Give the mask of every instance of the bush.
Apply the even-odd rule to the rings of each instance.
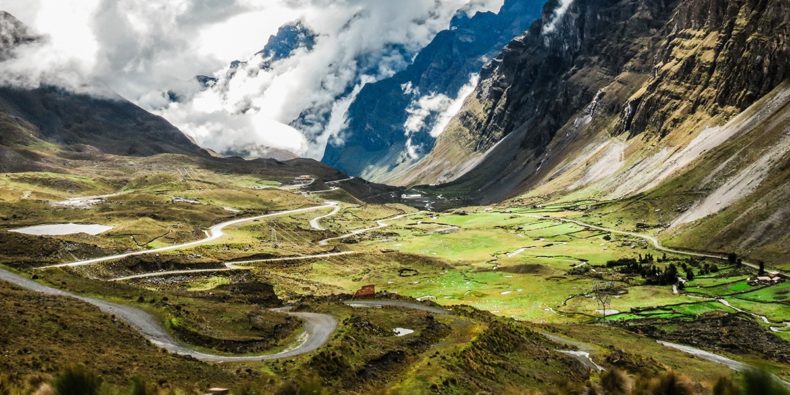
[[[601,375],[601,386],[604,391],[604,393],[614,395],[624,395],[629,393],[629,378],[624,372],[618,369],[609,369]]]
[[[56,395],[98,395],[102,382],[101,378],[83,367],[72,367],[65,370],[57,376],[53,384]]]
[[[276,395],[321,395],[328,394],[328,392],[324,390],[320,379],[313,377],[306,377],[300,381],[287,383],[277,390]]]
[[[678,375],[672,371],[668,371],[661,375],[656,377],[640,377],[635,386],[634,394],[645,395],[692,395],[697,394],[690,382],[685,377]]]
[[[781,383],[770,373],[763,369],[750,369],[744,373],[742,382],[743,382],[741,394],[781,395],[790,395],[790,390]]]
[[[713,395],[740,395],[740,389],[736,385],[731,378],[725,377],[721,377],[716,383],[713,388]]]
[[[141,379],[135,377],[132,381],[128,394],[131,395],[156,395],[156,390],[151,386]]]

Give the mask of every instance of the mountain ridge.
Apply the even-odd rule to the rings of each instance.
[[[462,10],[452,21],[449,29],[439,32],[433,40],[418,53],[412,64],[392,77],[365,85],[349,108],[347,125],[341,134],[342,144],[329,144],[321,161],[353,175],[361,175],[375,181],[388,181],[388,175],[394,168],[405,166],[432,149],[435,137],[429,133],[441,113],[448,110],[447,105],[420,109],[421,99],[440,97],[448,102],[458,99],[463,86],[470,83],[486,61],[487,56],[493,55],[512,38],[523,33],[539,12],[543,1],[527,0],[507,0],[498,13],[479,12],[470,17]],[[406,132],[405,124],[411,120],[410,115],[412,111],[423,111],[420,126]]]

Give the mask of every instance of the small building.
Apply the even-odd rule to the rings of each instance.
[[[407,200],[412,199],[418,199],[422,198],[422,195],[420,194],[402,194],[401,197],[401,199]]]
[[[782,282],[784,280],[779,276],[759,276],[755,279],[747,278],[747,282],[751,285],[772,285],[777,284]]]
[[[363,286],[358,290],[356,292],[353,297],[353,298],[357,298],[370,297],[375,295],[375,285],[367,285]]]
[[[230,390],[225,388],[218,388],[214,387],[216,388],[210,388],[206,394],[207,395],[226,395],[230,394]]]

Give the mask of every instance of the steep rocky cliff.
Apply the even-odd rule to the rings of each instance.
[[[462,193],[477,202],[493,202],[520,195],[525,201],[545,199],[634,199],[649,194],[667,204],[643,205],[665,213],[654,219],[687,236],[729,208],[749,200],[764,185],[772,184],[775,197],[787,199],[787,183],[781,178],[788,161],[787,90],[790,25],[790,2],[783,0],[701,0],[681,1],[609,0],[575,0],[565,9],[558,1],[547,4],[541,21],[532,26],[528,34],[511,42],[499,57],[483,70],[480,83],[426,158],[400,174],[400,184],[447,184],[438,188],[445,193]],[[761,219],[775,223],[787,223],[787,212],[775,203],[739,226],[758,230]],[[715,182],[707,179],[704,187],[687,182],[694,168],[716,171]],[[778,233],[768,238],[764,252],[776,247]],[[726,198],[710,198],[721,187],[731,190]],[[740,151],[725,151],[740,140]],[[755,249],[753,244],[739,247],[745,250]],[[743,233],[743,240],[755,240]]]
[[[542,21],[532,27],[529,34],[510,43],[503,53],[483,71],[484,78],[439,141],[434,152],[404,179],[404,183],[433,183],[454,181],[474,189],[486,189],[486,200],[497,200],[524,191],[552,169],[552,163],[562,159],[571,144],[616,136],[632,145],[636,142],[665,146],[681,145],[688,135],[698,133],[706,126],[720,124],[744,109],[771,90],[787,77],[787,1],[745,1],[733,2],[709,0],[656,2],[633,0],[576,0],[563,16],[555,17],[555,2],[547,4]],[[496,145],[505,138],[509,143]]]
[[[417,56],[409,67],[390,78],[366,85],[349,108],[347,125],[342,134],[342,144],[329,144],[322,161],[346,172],[379,181],[388,179],[388,175],[395,167],[407,165],[430,152],[436,137],[452,114],[454,102],[460,103],[471,90],[482,65],[514,37],[522,34],[539,15],[544,0],[507,0],[499,12],[478,12],[471,16],[462,11],[454,18],[449,29],[441,32]]]

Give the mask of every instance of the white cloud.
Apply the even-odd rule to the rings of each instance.
[[[438,137],[445,130],[449,123],[458,113],[461,109],[468,96],[473,93],[479,81],[479,74],[476,73],[471,75],[468,83],[461,88],[455,98],[441,113],[437,121],[429,133],[435,138]]]
[[[469,82],[463,86],[453,98],[443,94],[437,93],[433,93],[421,96],[414,100],[406,110],[409,116],[403,126],[406,134],[409,135],[429,129],[429,132],[432,137],[437,137],[444,131],[451,120],[461,109],[465,100],[474,90],[479,80],[479,74],[471,74],[469,77]],[[405,94],[414,94],[419,95],[418,91],[410,86],[412,84],[405,84],[402,88]]]
[[[429,42],[438,31],[446,28],[457,9],[467,6],[467,12],[498,8],[503,0],[411,0],[389,1],[352,0],[69,0],[4,0],[1,7],[17,16],[36,31],[49,37],[44,44],[20,48],[17,58],[0,64],[0,82],[30,87],[43,82],[81,91],[105,92],[105,86],[131,100],[164,116],[204,146],[219,150],[243,144],[265,144],[319,159],[329,139],[340,139],[348,107],[363,84],[386,77],[405,67],[414,53]],[[277,62],[270,70],[260,71],[260,59],[248,57],[264,47],[269,36],[285,23],[298,19],[319,35],[314,51],[300,51],[291,58]],[[235,59],[250,60],[245,67],[215,89],[199,92],[192,77],[198,74],[226,75],[226,64]],[[161,94],[170,88],[186,100],[170,106]],[[301,114],[308,122],[294,122]]]
[[[558,23],[568,10],[574,0],[560,0],[559,5],[554,11],[551,19],[543,28],[542,33],[545,34],[551,33],[555,31]]]

